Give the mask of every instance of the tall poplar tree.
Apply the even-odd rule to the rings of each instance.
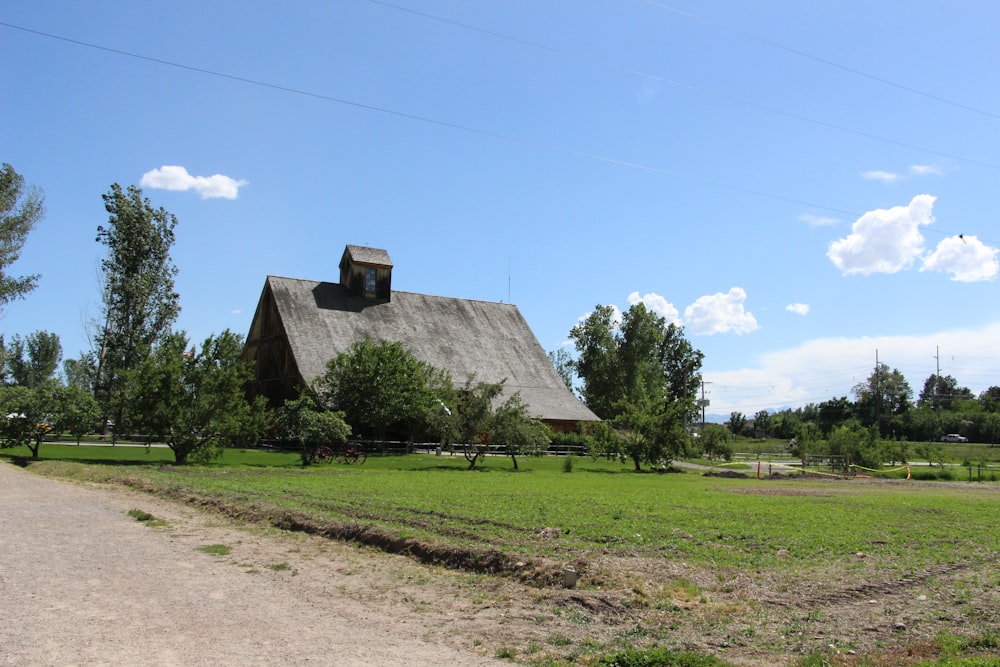
[[[22,340],[19,335],[15,335],[6,349],[6,361],[10,376],[15,384],[35,389],[53,376],[62,358],[62,349],[58,334],[42,331],[36,331]]]
[[[655,463],[678,456],[687,445],[686,423],[695,417],[696,394],[701,382],[700,372],[703,355],[687,341],[680,326],[670,323],[640,303],[631,305],[618,322],[613,306],[599,306],[569,333],[579,355],[573,365],[582,382],[581,393],[586,404],[602,419],[611,421],[621,433],[622,455],[634,462],[638,471],[642,462]]]
[[[570,338],[574,343],[579,356],[573,365],[582,382],[582,394],[585,402],[601,419],[612,419],[623,411],[622,401],[638,404],[650,399],[654,404],[683,403],[683,413],[693,415],[695,400],[701,381],[700,371],[703,355],[684,338],[683,328],[666,320],[640,303],[631,306],[617,322],[614,307],[598,305],[588,317],[570,331]]]
[[[45,215],[44,198],[39,188],[31,186],[25,187],[23,178],[10,164],[4,163],[0,169],[0,309],[12,300],[22,298],[37,285],[38,275],[22,276],[12,276],[8,274],[8,267],[17,260],[27,236],[34,226]]]
[[[106,247],[107,253],[101,264],[103,283],[103,322],[94,340],[97,359],[96,396],[106,420],[114,421],[118,430],[122,429],[124,385],[127,372],[138,367],[149,355],[155,343],[170,332],[180,310],[178,294],[173,289],[177,270],[170,258],[177,218],[162,208],[155,209],[139,188],[130,185],[125,191],[116,183],[103,198],[109,217],[108,225],[99,226],[96,240]]]

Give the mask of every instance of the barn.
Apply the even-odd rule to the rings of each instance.
[[[327,362],[363,338],[403,343],[421,360],[449,372],[457,385],[474,375],[475,380],[493,383],[505,380],[506,396],[518,391],[532,415],[559,431],[574,430],[579,423],[599,420],[565,385],[515,305],[392,290],[392,263],[387,250],[348,245],[341,257],[339,283],[267,276],[245,344],[243,358],[254,364],[254,380],[247,386],[250,397],[264,395],[272,405],[279,405],[325,371]]]

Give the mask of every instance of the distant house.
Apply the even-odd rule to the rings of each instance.
[[[496,382],[506,379],[505,396],[519,391],[531,414],[558,430],[571,430],[579,423],[599,420],[565,385],[515,305],[394,291],[391,285],[393,263],[385,250],[348,245],[340,261],[340,283],[267,276],[244,348],[243,358],[254,363],[255,378],[247,388],[250,396],[265,395],[272,405],[278,405],[325,371],[327,362],[363,338],[403,343],[421,360],[449,372],[457,385],[473,375],[477,381]]]

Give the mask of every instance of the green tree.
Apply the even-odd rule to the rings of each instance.
[[[916,455],[927,461],[931,467],[936,463],[943,469],[946,456],[945,458],[945,449],[941,444],[932,442],[923,442],[915,445],[915,451]]]
[[[649,412],[633,404],[626,404],[620,409],[612,422],[621,439],[622,459],[632,461],[636,472],[641,471],[641,464],[656,453],[653,447],[655,429],[653,415]]]
[[[978,399],[986,412],[993,413],[1000,412],[1000,386],[992,386],[980,393]]]
[[[428,415],[438,404],[438,396],[449,381],[445,373],[420,360],[402,342],[372,341],[369,337],[354,343],[348,352],[344,352],[328,362],[326,371],[314,381],[313,388],[321,403],[327,407],[343,412],[355,434],[370,434],[382,442],[390,429],[412,432],[424,428]]]
[[[954,401],[973,399],[974,395],[971,390],[965,387],[960,387],[956,379],[950,375],[944,376],[933,374],[926,379],[917,401],[917,407],[927,407],[946,410],[950,409]]]
[[[986,411],[982,403],[974,398],[961,398],[953,401],[949,410],[940,412],[940,419],[941,431],[938,435],[945,433],[958,433],[968,437],[970,441],[976,442],[983,441],[987,439],[982,430],[982,425],[985,418],[991,414]]]
[[[903,426],[902,418],[912,407],[912,389],[899,369],[890,369],[885,363],[879,363],[874,371],[866,380],[855,385],[853,391],[856,401],[856,406],[863,425],[875,424],[878,428],[880,436],[887,436],[898,430],[901,431]]]
[[[23,340],[16,334],[6,349],[6,362],[12,379],[15,384],[32,388],[36,388],[46,381],[52,378],[62,358],[62,348],[58,335],[42,331],[35,331]]]
[[[838,427],[831,433],[828,439],[828,445],[831,454],[843,456],[846,466],[856,465],[872,469],[881,467],[884,457],[880,447],[881,443],[877,430],[873,425],[866,429],[856,422]]]
[[[125,192],[115,183],[103,198],[109,217],[107,226],[98,226],[97,241],[105,246],[107,254],[101,263],[103,283],[102,305],[104,322],[95,338],[96,375],[95,394],[106,419],[114,421],[118,429],[125,428],[124,375],[140,366],[160,339],[168,335],[180,311],[179,296],[173,289],[177,270],[169,256],[175,237],[176,217],[161,208],[155,210],[139,188],[130,185]]]
[[[24,179],[10,164],[4,163],[0,171],[0,313],[5,305],[16,299],[22,298],[36,287],[39,275],[13,276],[9,274],[9,267],[17,261],[28,235],[45,214],[44,199],[42,191],[33,186],[25,187]]]
[[[486,453],[491,431],[494,424],[493,402],[502,395],[504,382],[496,383],[477,382],[474,377],[469,377],[462,388],[454,388],[446,393],[439,402],[434,427],[443,446],[450,447],[457,444],[462,446],[463,454],[469,464],[470,469],[474,468],[480,457]]]
[[[54,392],[53,428],[58,433],[67,433],[75,437],[79,446],[82,436],[94,432],[100,418],[100,408],[90,392],[78,385],[56,386]]]
[[[854,404],[845,396],[837,398],[833,398],[823,402],[818,406],[817,423],[824,436],[828,436],[836,427],[843,425],[854,419]]]
[[[753,432],[758,439],[766,438],[770,434],[771,416],[769,412],[765,410],[760,410],[755,415],[753,419]]]
[[[905,440],[900,440],[884,441],[880,442],[881,463],[888,461],[893,465],[907,463],[909,452],[909,443]]]
[[[937,439],[941,433],[941,421],[937,410],[930,405],[926,404],[908,412],[905,416],[905,432],[908,438],[914,441],[927,441]]]
[[[278,436],[281,440],[292,443],[299,448],[303,465],[311,465],[314,461],[319,447],[343,445],[351,435],[351,428],[343,419],[343,413],[324,410],[310,393],[306,393],[298,398],[286,401],[276,412],[276,428]]]
[[[63,373],[67,386],[76,386],[84,389],[93,394],[95,387],[97,367],[95,354],[91,351],[82,353],[78,359],[68,359],[63,362]]]
[[[569,352],[562,348],[557,349],[547,353],[550,360],[563,382],[570,391],[574,391],[573,382],[575,373],[573,360]]]
[[[39,451],[45,435],[52,430],[50,422],[53,403],[53,394],[55,382],[51,380],[35,388],[29,388],[25,386],[12,386],[0,387],[0,448],[19,446],[26,446],[30,451],[33,459],[39,459]]]
[[[732,450],[728,443],[731,433],[728,427],[718,424],[706,424],[701,428],[700,435],[700,440],[706,458],[710,460],[717,458],[728,461],[732,458]]]
[[[988,413],[984,416],[980,426],[980,434],[984,440],[993,446],[1000,442],[1000,414],[994,413]]]
[[[731,433],[735,436],[745,435],[744,434],[747,428],[747,419],[743,413],[739,411],[735,411],[730,413],[730,418],[728,422],[728,427]]]
[[[571,330],[570,335],[578,353],[575,369],[582,382],[582,395],[588,406],[602,419],[611,420],[618,430],[627,456],[640,469],[641,463],[658,463],[685,450],[689,438],[684,426],[698,414],[695,400],[701,384],[700,371],[703,355],[692,347],[683,334],[683,329],[638,303],[631,306],[617,322],[613,306],[598,306],[586,319]]]
[[[588,454],[595,460],[601,457],[610,459],[623,457],[623,446],[622,439],[616,430],[607,422],[601,421],[593,424],[586,436]]]
[[[652,403],[648,398],[644,403],[624,402],[618,406],[617,415],[612,422],[621,437],[623,457],[633,462],[635,471],[640,472],[642,463],[657,465],[667,464],[672,460],[681,456],[686,452],[690,437],[684,427],[685,417],[683,405],[676,403],[665,405]]]
[[[791,409],[785,409],[771,415],[769,428],[772,436],[778,438],[788,440],[797,437],[799,430],[803,423],[799,412]]]
[[[235,445],[254,445],[267,426],[269,418],[263,396],[249,403],[244,392],[244,386],[252,377],[252,369],[241,360],[242,338],[227,330],[217,336],[209,336],[198,351],[187,349],[188,341],[184,333],[172,333],[164,336],[149,355],[125,375],[129,423],[149,437],[166,443],[173,452],[177,463],[184,464],[190,460],[207,461],[221,456],[224,447]]]
[[[491,431],[491,443],[503,445],[507,455],[511,457],[514,469],[518,469],[517,456],[538,455],[545,452],[551,442],[552,433],[548,426],[536,419],[531,418],[527,412],[528,406],[524,403],[519,394],[515,393],[495,409]]]
[[[809,456],[817,451],[821,438],[821,432],[818,426],[811,422],[807,422],[798,424],[798,429],[795,435],[793,453],[799,457],[803,472],[806,470],[807,460]]]
[[[581,395],[587,406],[599,417],[604,420],[615,416],[614,403],[624,397],[624,390],[619,379],[618,358],[619,343],[616,334],[615,307],[598,305],[586,319],[571,330],[570,337],[574,342],[578,355],[574,365],[577,376],[582,379]]]

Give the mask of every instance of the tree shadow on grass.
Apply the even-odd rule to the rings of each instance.
[[[144,453],[137,453],[134,457],[124,458],[110,458],[47,456],[43,450],[38,459],[34,459],[29,456],[0,452],[0,460],[9,459],[12,463],[21,467],[27,467],[33,464],[47,461],[123,467],[149,468],[153,467],[157,468],[168,466],[179,470],[200,465],[206,465],[212,467],[235,467],[289,469],[302,468],[301,463],[282,463],[248,462],[231,463],[215,461],[204,464],[190,463],[178,466],[174,457],[151,459]],[[140,447],[139,452],[145,452]]]
[[[77,463],[91,465],[124,466],[137,467],[150,467],[174,464],[174,460],[158,460],[152,461],[148,460],[130,459],[75,458],[57,457],[48,457],[43,454],[36,460],[28,456],[4,454],[0,454],[0,459],[9,459],[11,463],[24,468],[34,464],[46,462],[56,462]]]

